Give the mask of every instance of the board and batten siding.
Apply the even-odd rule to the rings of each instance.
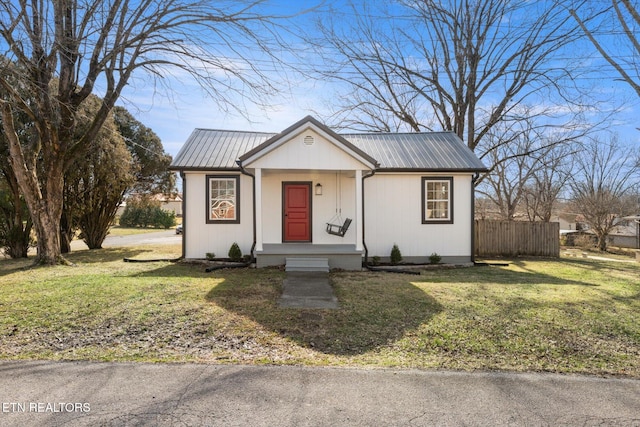
[[[428,262],[429,255],[436,253],[442,257],[444,262],[471,262],[471,241],[472,237],[471,208],[472,174],[422,173],[386,173],[380,172],[365,180],[364,186],[365,198],[365,239],[369,257],[378,256],[388,260],[394,242],[398,246],[406,262]],[[422,177],[453,177],[453,224],[422,224]]]
[[[185,172],[184,176],[187,198],[185,199],[187,204],[184,215],[185,258],[190,259],[205,258],[207,253],[214,253],[216,257],[224,258],[228,256],[228,252],[232,243],[236,241],[244,254],[249,254],[253,243],[253,184],[251,178],[238,172],[211,172]],[[240,222],[236,224],[226,223],[207,223],[206,218],[207,206],[206,189],[207,175],[221,175],[240,176]]]
[[[265,171],[262,178],[263,200],[262,206],[263,218],[263,243],[282,243],[282,182],[312,182],[312,244],[356,244],[355,229],[360,220],[355,217],[356,206],[355,193],[355,180],[353,172],[324,172],[318,171],[309,173],[281,172],[273,172]],[[331,221],[336,215],[336,208],[340,205],[342,222],[346,218],[350,218],[354,221],[344,237],[331,235],[326,232],[326,223]],[[315,195],[315,186],[319,183],[322,187],[322,195]],[[336,183],[337,178],[341,184],[341,191]]]
[[[250,168],[285,170],[345,170],[366,169],[367,166],[321,135],[310,129],[307,129],[283,143],[276,146],[258,159],[246,162],[245,167]]]

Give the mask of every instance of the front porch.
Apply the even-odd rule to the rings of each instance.
[[[286,258],[327,258],[330,269],[360,270],[362,266],[362,262],[363,250],[357,249],[355,244],[327,244],[293,243],[269,244],[264,243],[261,250],[255,250],[257,267],[277,266],[286,264]]]

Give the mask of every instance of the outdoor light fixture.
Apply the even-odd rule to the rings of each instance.
[[[318,196],[323,194],[322,191],[322,185],[319,183],[317,183],[315,187],[315,195],[319,195]]]

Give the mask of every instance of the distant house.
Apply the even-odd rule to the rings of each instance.
[[[287,258],[304,257],[327,258],[331,268],[360,269],[364,257],[378,256],[387,260],[394,244],[398,245],[406,261],[424,262],[435,252],[446,262],[465,263],[473,259],[474,176],[487,169],[468,147],[452,132],[416,133],[360,133],[338,134],[312,117],[306,117],[280,133],[195,129],[171,164],[171,169],[180,172],[183,183],[184,210],[183,255],[187,258],[203,258],[207,252],[225,257],[232,243],[237,242],[245,254],[250,253],[256,258],[258,267],[284,264]]]
[[[608,243],[609,245],[627,248],[631,248],[640,249],[640,215],[632,215],[620,219],[608,237]]]
[[[171,195],[157,194],[153,196],[153,200],[159,201],[162,209],[173,212],[179,217],[182,216],[182,212],[183,202],[182,196],[179,194]]]
[[[558,222],[560,227],[561,233],[566,232],[575,231],[579,229],[576,219],[577,215],[575,214],[571,214],[561,213],[551,217],[550,222]]]

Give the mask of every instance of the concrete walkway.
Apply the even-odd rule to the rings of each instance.
[[[338,309],[338,301],[329,282],[327,272],[313,272],[287,272],[283,284],[283,293],[279,301],[279,307],[284,308],[317,309]]]
[[[0,361],[0,426],[65,427],[88,426],[359,426],[640,426],[640,381],[546,374],[467,373],[410,370],[313,368],[295,367],[179,364],[81,363]]]

